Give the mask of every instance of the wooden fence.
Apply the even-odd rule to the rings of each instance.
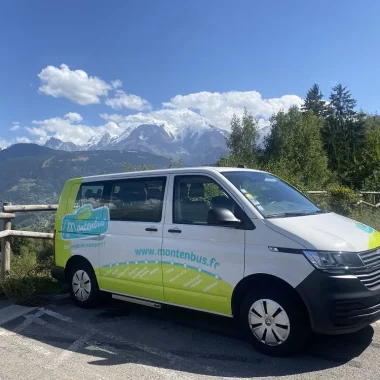
[[[56,211],[59,205],[13,205],[7,202],[3,204],[3,212],[0,212],[0,218],[3,222],[3,231],[0,232],[1,246],[1,258],[0,279],[4,279],[7,272],[11,271],[10,270],[11,239],[13,237],[52,239],[53,233],[48,233],[29,231],[12,230],[12,221],[16,216],[15,212],[25,212],[48,211]]]
[[[3,229],[0,233],[1,245],[1,255],[0,280],[5,278],[6,273],[10,271],[11,238],[16,237],[47,239],[53,239],[53,233],[48,233],[29,231],[12,230],[12,219],[16,218],[16,213],[25,212],[57,211],[58,205],[13,205],[7,202],[3,204],[3,209],[0,213],[0,218],[3,222]],[[372,197],[372,203],[361,199],[357,203],[357,205],[364,205],[376,209],[380,209],[380,202],[376,202],[376,198],[380,196],[380,192],[363,191],[359,193],[361,197]],[[306,191],[311,195],[323,195],[329,193],[326,191]]]
[[[380,202],[376,202],[377,197],[379,197],[380,193],[380,192],[370,191],[362,191],[358,193],[360,197],[371,197],[372,199],[372,203],[365,200],[361,199],[356,203],[357,206],[361,205],[365,205],[375,209],[378,209],[380,206]],[[313,195],[326,195],[329,193],[326,191],[307,191],[308,194]]]

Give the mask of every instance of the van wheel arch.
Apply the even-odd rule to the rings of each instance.
[[[259,274],[253,274],[248,276],[244,278],[238,283],[234,289],[232,296],[231,303],[231,307],[232,313],[234,317],[239,317],[240,307],[241,304],[248,292],[252,290],[257,286],[277,287],[282,288],[286,288],[296,296],[302,304],[310,320],[310,316],[309,311],[303,299],[296,289],[292,287],[289,283],[275,276],[267,274],[261,273]]]
[[[83,264],[88,265],[94,270],[92,265],[89,261],[89,260],[84,257],[79,255],[77,255],[70,257],[70,258],[67,262],[65,268],[65,273],[66,283],[69,283],[69,276],[71,268],[76,265],[80,263],[85,263]]]

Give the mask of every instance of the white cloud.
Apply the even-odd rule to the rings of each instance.
[[[1,138],[0,139],[0,149],[5,149],[11,145],[9,141],[8,143],[8,141]]]
[[[77,113],[71,112],[70,112],[66,114],[65,113],[64,118],[69,120],[74,123],[82,121],[83,119],[81,115]]]
[[[164,103],[162,109],[148,112],[141,112],[134,114],[125,116],[116,114],[102,114],[99,116],[108,121],[112,121],[118,123],[124,130],[145,123],[150,123],[165,124],[175,129],[180,129],[186,126],[202,126],[210,124],[225,130],[230,130],[230,121],[233,114],[242,116],[245,108],[258,120],[260,129],[269,125],[269,118],[275,113],[282,109],[286,111],[293,105],[300,105],[304,102],[301,98],[295,95],[286,95],[279,98],[263,99],[259,93],[255,91],[240,92],[232,91],[233,92],[219,93],[202,92],[186,95],[187,96],[178,95],[171,99],[169,103]]]
[[[39,143],[43,143],[52,137],[80,145],[87,143],[91,137],[101,135],[107,132],[113,136],[117,136],[127,130],[142,124],[152,123],[157,124],[164,124],[170,131],[179,132],[188,126],[195,127],[203,127],[210,124],[229,131],[231,118],[234,113],[241,117],[245,107],[254,117],[258,119],[260,128],[268,126],[270,116],[282,109],[286,111],[293,105],[300,106],[304,101],[296,95],[285,95],[278,98],[263,99],[259,93],[255,91],[240,92],[236,91],[221,93],[202,92],[186,95],[177,95],[168,102],[163,104],[163,108],[157,110],[145,109],[150,104],[137,96],[125,94],[122,90],[116,90],[117,97],[113,99],[108,99],[107,104],[117,108],[127,107],[136,109],[141,111],[127,115],[111,114],[104,113],[99,116],[106,121],[97,126],[87,125],[79,113],[69,112],[62,117],[58,117],[42,120],[34,120],[26,129],[30,135],[36,136]]]
[[[122,86],[122,81],[118,79],[117,80],[111,81],[111,85],[113,89],[116,89]]]
[[[112,98],[106,99],[105,104],[115,109],[127,108],[128,109],[141,111],[146,110],[152,109],[150,103],[146,100],[136,95],[128,94],[121,90],[116,90],[116,96]]]
[[[295,95],[285,95],[279,98],[275,98],[263,99],[260,93],[256,91],[247,91],[243,92],[235,91],[221,93],[202,92],[186,95],[178,95],[174,97],[168,102],[163,104],[164,107],[172,109],[187,109],[196,111],[198,113],[212,124],[218,127],[228,130],[231,118],[234,113],[241,117],[245,108],[256,118],[261,119],[261,125],[267,124],[268,118],[282,109],[286,111],[293,105],[302,105],[303,101],[301,98]]]
[[[18,137],[15,139],[16,143],[32,143],[32,140],[28,139],[30,138],[24,137]]]
[[[129,129],[142,124],[163,124],[168,127],[173,131],[184,129],[186,126],[201,127],[207,126],[209,123],[198,114],[193,111],[185,109],[160,109],[162,110],[147,112],[141,112],[125,116],[116,114],[102,114],[100,115],[103,119],[117,123],[123,130]]]
[[[47,135],[47,133],[44,129],[35,127],[25,127],[25,128],[31,135],[38,136],[41,138],[41,142]]]
[[[12,128],[11,126],[10,131],[18,131],[16,130],[20,129],[20,123],[16,121],[12,122]]]
[[[60,67],[48,66],[41,71],[38,75],[41,81],[40,92],[57,98],[66,98],[78,104],[84,105],[100,103],[100,97],[108,95],[108,91],[112,89],[112,85],[95,76],[89,76],[84,70],[71,70],[66,64],[61,64]]]
[[[110,91],[115,91],[114,95],[106,99],[105,103],[115,109],[125,108],[138,111],[149,110],[151,107],[148,101],[136,95],[126,93],[119,89],[122,85],[122,81],[118,79],[114,80],[109,83],[95,76],[90,76],[83,70],[71,70],[67,64],[62,64],[58,67],[52,66],[48,66],[41,70],[38,76],[41,81],[39,92],[58,98],[66,98],[77,104],[83,105],[96,104],[100,103],[102,97],[107,97]]]
[[[38,137],[38,143],[43,144],[52,136],[65,142],[69,141],[79,145],[82,145],[88,142],[91,137],[105,134],[106,132],[113,136],[120,135],[123,131],[116,122],[110,121],[103,125],[95,127],[79,123],[83,120],[80,114],[74,113],[68,113],[63,117],[58,117],[42,120],[36,120],[32,121],[33,127],[25,127],[29,134],[33,135]]]

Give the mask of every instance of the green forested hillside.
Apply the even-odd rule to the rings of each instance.
[[[15,204],[37,204],[56,203],[66,179],[82,176],[122,172],[126,161],[134,166],[153,164],[157,167],[168,167],[170,161],[166,158],[143,152],[129,151],[109,151],[71,152],[58,151],[32,144],[18,144],[0,152],[0,171],[1,175],[0,186],[0,202],[11,202]],[[48,218],[48,214],[34,215],[29,214],[17,219],[17,223],[42,226]]]

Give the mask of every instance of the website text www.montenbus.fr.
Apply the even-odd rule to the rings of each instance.
[[[175,258],[191,262],[196,263],[216,269],[220,264],[215,258],[207,259],[209,258],[190,252],[185,252],[178,249],[174,250],[167,249],[161,248],[157,249],[151,248],[142,248],[138,249],[135,249],[136,256],[158,256]]]

